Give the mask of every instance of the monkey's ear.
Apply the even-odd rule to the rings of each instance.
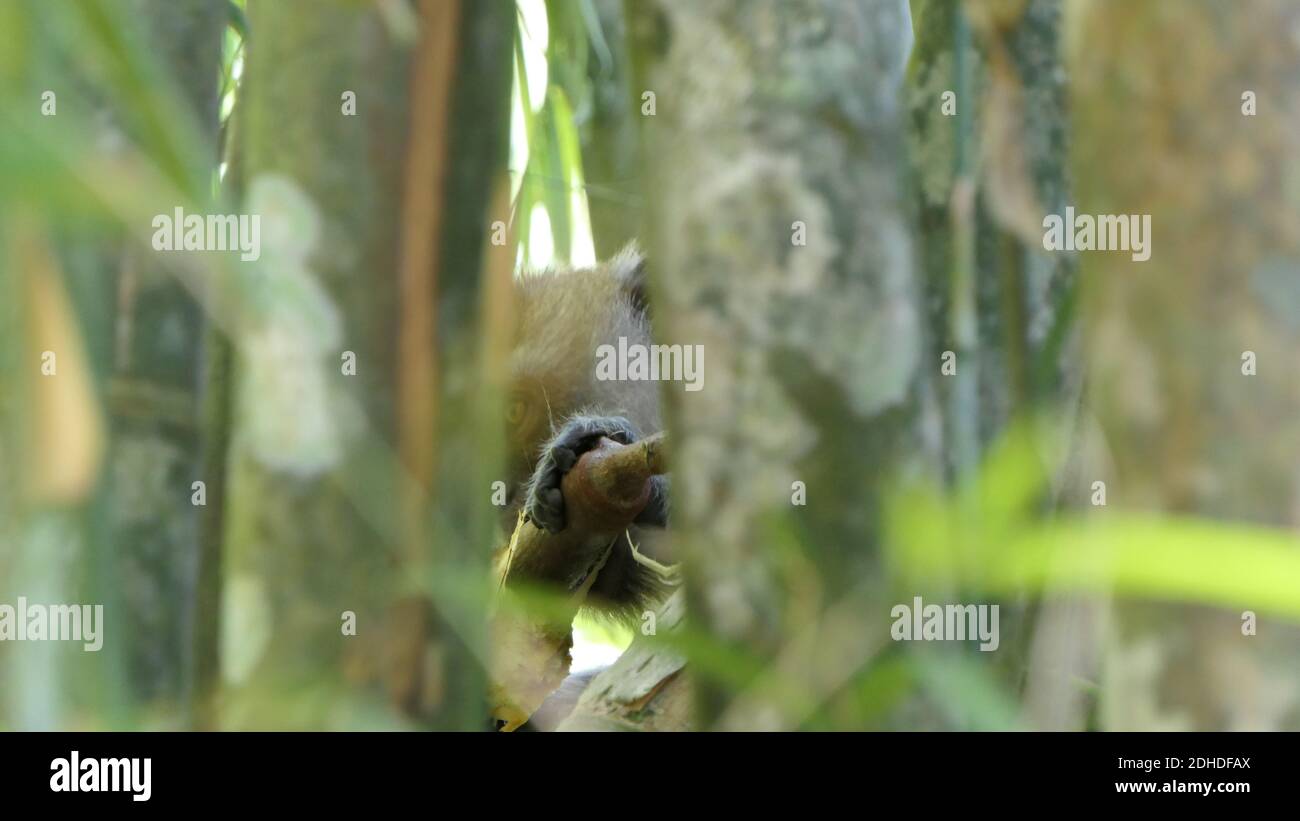
[[[639,311],[645,314],[649,314],[647,276],[645,256],[634,239],[610,260],[611,272],[621,289],[627,294],[632,305]]]

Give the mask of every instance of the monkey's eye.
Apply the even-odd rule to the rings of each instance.
[[[514,398],[510,402],[507,408],[506,418],[509,425],[521,425],[527,415],[528,406],[526,401],[521,398]]]

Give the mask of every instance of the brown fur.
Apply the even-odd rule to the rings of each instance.
[[[540,457],[569,420],[623,417],[630,422],[637,439],[661,430],[658,385],[652,382],[600,381],[595,378],[596,349],[603,344],[617,345],[620,335],[631,344],[651,344],[651,329],[643,298],[644,259],[634,246],[599,267],[525,275],[517,281],[519,319],[511,363],[512,375],[511,407],[517,416],[509,421],[510,465],[510,500],[502,522],[508,532],[513,529],[520,506],[524,505]],[[621,539],[591,590],[590,601],[603,612],[633,620],[663,592],[661,582],[634,561],[627,539]],[[652,536],[638,528],[631,535],[643,553],[661,559]]]

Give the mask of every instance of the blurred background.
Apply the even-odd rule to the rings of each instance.
[[[1300,730],[1300,145],[1300,5],[1280,0],[374,0],[0,0],[0,602],[103,604],[103,645],[0,640],[0,729],[486,729],[492,552],[503,544],[491,487],[503,474],[502,420],[514,277],[598,264],[635,239],[648,251],[655,336],[705,348],[705,389],[663,391],[675,483],[672,535],[685,580],[654,633],[580,614],[574,626],[574,669],[612,665],[585,711],[615,729]],[[924,603],[999,605],[999,647],[983,653],[973,641],[892,641],[893,607]],[[1044,217],[1076,213],[1150,215],[1150,260],[1122,252],[1045,250]],[[261,214],[260,254],[155,250],[156,216],[186,214]]]

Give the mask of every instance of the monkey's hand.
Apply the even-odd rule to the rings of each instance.
[[[561,488],[562,479],[584,453],[596,447],[603,436],[624,445],[630,445],[638,439],[637,431],[628,420],[622,417],[607,417],[578,415],[569,419],[551,441],[544,447],[528,486],[524,509],[526,517],[549,533],[559,533],[566,526],[565,503]]]

